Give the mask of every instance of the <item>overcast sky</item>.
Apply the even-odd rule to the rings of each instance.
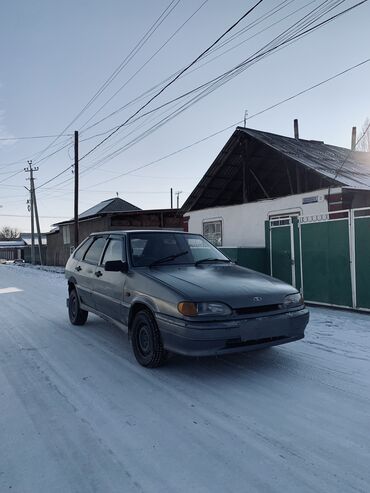
[[[346,147],[350,146],[351,126],[356,125],[360,128],[370,113],[369,96],[370,62],[337,79],[259,116],[252,118],[253,114],[370,57],[370,4],[367,2],[355,10],[256,63],[149,135],[142,134],[175,108],[170,106],[125,126],[103,145],[81,161],[81,211],[116,194],[141,208],[170,207],[170,187],[176,191],[181,190],[181,204],[208,168],[232,132],[232,128],[169,158],[123,176],[119,176],[189,145],[243,119],[244,111],[248,110],[247,126],[284,135],[293,135],[293,118],[299,118],[300,137]],[[0,19],[1,70],[0,75],[0,138],[57,135],[76,117],[90,99],[121,63],[169,4],[170,0],[139,0],[135,2],[86,0],[15,0],[2,3]],[[80,156],[84,155],[108,134],[99,135],[125,121],[149,99],[149,94],[92,128],[87,128],[131,101],[191,62],[256,2],[237,0],[176,0],[171,3],[169,14],[147,42],[93,103],[67,130],[67,134],[80,129]],[[208,63],[177,81],[145,110],[152,109],[206,82],[243,61],[320,4],[322,0],[264,0],[231,34],[253,23],[259,22],[193,68]],[[39,162],[36,187],[72,165],[73,155],[72,136],[58,138],[0,141],[0,226],[11,225],[23,231],[30,231],[27,208],[26,173],[21,172],[29,159],[39,160],[64,146],[61,151]],[[73,216],[73,183],[70,170],[37,191],[42,230],[48,231],[51,223]],[[99,112],[94,114],[174,33],[173,37],[147,65]],[[325,18],[354,4],[356,0],[345,0]],[[115,157],[106,156],[131,141],[131,146]],[[326,0],[325,5],[335,5],[335,0]],[[187,19],[187,23],[174,34]]]

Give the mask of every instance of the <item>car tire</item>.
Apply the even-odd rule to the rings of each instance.
[[[81,309],[79,299],[76,290],[72,288],[69,295],[68,310],[70,322],[74,325],[78,325],[80,326],[85,324],[87,320],[88,316],[88,311]]]
[[[151,313],[147,310],[141,310],[136,315],[133,321],[131,333],[131,341],[134,354],[136,359],[140,365],[149,368],[155,368],[163,365],[167,358],[167,353],[164,349],[159,329],[155,320]]]

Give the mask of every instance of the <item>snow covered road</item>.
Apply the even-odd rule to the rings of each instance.
[[[16,266],[0,265],[0,490],[19,493],[152,492],[285,492],[370,492],[370,315],[316,308],[311,310],[311,319],[305,340],[264,351],[218,358],[194,359],[175,357],[165,367],[155,370],[142,369],[134,359],[125,334],[93,315],[81,329],[69,325],[65,303],[66,285],[63,275]]]

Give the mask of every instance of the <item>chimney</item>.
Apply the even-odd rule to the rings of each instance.
[[[298,119],[294,119],[294,137],[295,139],[299,139],[299,134]]]
[[[357,131],[356,127],[352,127],[352,131],[351,146],[351,150],[354,151],[356,150],[356,135]]]

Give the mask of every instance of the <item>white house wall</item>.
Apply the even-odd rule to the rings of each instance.
[[[189,217],[188,228],[189,232],[203,234],[203,222],[213,220],[222,220],[222,246],[227,247],[265,247],[265,221],[274,216],[287,214],[297,212],[301,215],[308,215],[321,214],[328,211],[327,201],[324,199],[329,189],[323,189],[317,191],[255,202],[237,205],[217,207],[194,211],[185,214],[185,217]],[[318,201],[313,203],[303,204],[303,198],[318,196]],[[340,192],[341,188],[331,189],[331,194]]]

